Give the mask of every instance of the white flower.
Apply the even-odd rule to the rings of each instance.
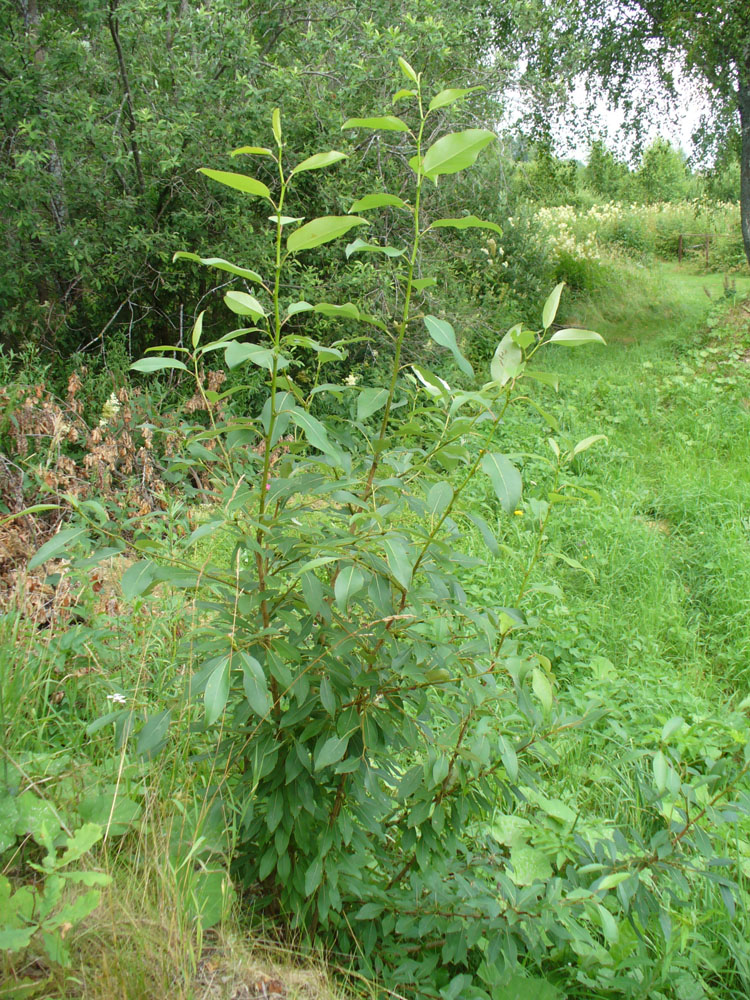
[[[122,694],[118,692],[105,696],[114,704],[127,704],[127,698]]]

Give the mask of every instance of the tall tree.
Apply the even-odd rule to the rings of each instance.
[[[750,264],[750,4],[745,0],[580,0],[578,10],[579,30],[590,46],[593,67],[615,98],[625,101],[631,92],[634,73],[647,69],[655,70],[669,91],[675,95],[680,85],[681,70],[700,82],[711,102],[715,127],[719,137],[738,124],[741,140],[741,184],[740,197],[743,241],[747,258]]]

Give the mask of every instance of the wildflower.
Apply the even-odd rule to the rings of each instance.
[[[127,704],[127,700],[125,696],[119,692],[115,692],[115,693],[107,695],[106,698],[114,704],[120,704],[122,705]]]
[[[353,386],[357,385],[360,377],[353,373],[349,373],[345,380],[345,384],[349,386]]]

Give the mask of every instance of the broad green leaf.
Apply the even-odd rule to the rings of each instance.
[[[238,342],[234,341],[228,345],[225,352],[225,361],[228,368],[232,369],[247,361],[252,363],[269,371],[273,371],[274,353],[271,349],[252,344]],[[280,355],[276,355],[276,366],[278,372],[289,366],[288,359]]]
[[[437,286],[437,279],[433,277],[414,279],[412,282],[412,288],[417,291],[421,291],[429,287]]]
[[[321,679],[319,692],[321,702],[327,713],[333,718],[335,717],[337,708],[337,703],[330,680],[328,676],[323,676]]]
[[[503,386],[516,375],[523,358],[522,352],[515,342],[512,329],[503,337],[498,346],[493,357],[490,368],[492,379]]]
[[[229,291],[224,296],[224,302],[231,311],[238,315],[245,316],[249,316],[254,320],[264,317],[266,313],[263,307],[256,298],[246,293],[238,291]]]
[[[56,867],[62,867],[80,858],[90,850],[102,838],[103,832],[102,828],[99,824],[87,823],[82,826],[68,839],[65,850],[57,863]]]
[[[408,164],[409,166],[417,176],[421,176],[424,172],[423,164],[425,159],[415,154],[409,159]]]
[[[291,176],[295,175],[301,172],[305,171],[321,169],[347,158],[348,154],[333,150],[327,152],[315,154],[309,157],[296,166],[292,171]]]
[[[360,252],[374,252],[381,253],[391,258],[403,256],[406,251],[389,246],[385,246],[369,243],[364,240],[359,237],[345,247],[345,256],[349,259],[352,254]]]
[[[294,253],[313,248],[327,243],[342,236],[352,228],[359,225],[369,225],[368,219],[357,216],[325,216],[313,220],[289,235],[287,239],[287,248],[290,253]]]
[[[87,528],[78,526],[61,530],[39,548],[29,561],[28,568],[33,569],[51,559],[64,555],[74,544],[87,536]]]
[[[461,218],[446,218],[437,220],[431,224],[430,228],[452,228],[462,230],[472,228],[493,230],[502,236],[502,229],[497,224],[487,220],[483,220],[473,215],[469,215]]]
[[[540,667],[534,667],[532,674],[532,688],[534,693],[541,703],[545,713],[549,713],[553,704],[553,692],[552,685],[545,671]]]
[[[386,556],[386,560],[391,574],[394,579],[404,590],[408,590],[411,583],[413,565],[408,543],[402,536],[390,534],[384,537],[382,543]]]
[[[171,710],[167,709],[149,718],[140,731],[137,738],[136,751],[139,755],[151,760],[161,750],[166,741],[166,737],[171,723]]]
[[[151,357],[140,359],[130,366],[130,370],[133,370],[146,373],[152,373],[161,370],[174,369],[186,371],[187,367],[184,363],[175,359]]]
[[[423,173],[433,179],[441,175],[454,173],[472,166],[482,149],[497,138],[495,134],[485,129],[471,129],[447,135],[438,140],[426,152],[423,163]]]
[[[261,664],[253,657],[244,651],[240,654],[243,661],[243,687],[249,705],[253,712],[262,718],[267,716],[271,708],[271,700],[268,689],[266,677]]]
[[[302,429],[309,444],[340,462],[341,458],[339,451],[329,440],[324,425],[305,410],[295,409],[290,411],[291,418],[295,424]]]
[[[314,771],[319,771],[338,762],[343,758],[349,743],[349,736],[339,737],[332,737],[325,741],[316,755],[314,765]]]
[[[602,925],[603,934],[606,940],[609,944],[615,944],[619,939],[619,932],[617,923],[614,917],[608,909],[602,905],[598,905],[597,909]]]
[[[11,928],[6,925],[0,930],[0,951],[15,952],[25,949],[29,946],[31,939],[37,928],[34,926],[23,928]]]
[[[440,517],[448,508],[453,499],[454,493],[453,489],[448,481],[441,481],[433,485],[428,492],[426,500],[428,512],[432,517]]]
[[[202,333],[203,323],[203,318],[205,314],[205,309],[199,313],[199,314],[193,327],[191,342],[194,349],[198,347]]]
[[[294,223],[303,222],[305,217],[292,217],[283,215],[273,214],[268,216],[269,221],[282,226],[289,225]]]
[[[412,369],[418,379],[429,394],[434,397],[449,395],[451,391],[450,386],[441,377],[436,375],[422,366],[412,365]]]
[[[313,307],[314,311],[323,315],[334,318],[361,320],[362,317],[358,307],[352,303],[337,304],[325,303],[318,303]]]
[[[553,388],[556,393],[559,389],[559,376],[553,373],[533,370],[526,368],[524,372],[524,377],[529,378]]]
[[[548,297],[543,308],[542,320],[544,329],[548,329],[552,324],[556,316],[562,291],[564,287],[565,283],[561,281],[553,290]]]
[[[607,439],[606,435],[600,434],[596,434],[581,440],[574,448],[571,454],[573,457],[586,450],[599,441],[606,441]]]
[[[317,857],[308,868],[305,874],[305,886],[304,884],[305,895],[308,897],[312,896],[321,884],[323,875],[323,858]]]
[[[301,300],[290,304],[287,308],[286,315],[289,318],[300,313],[312,311],[314,307],[309,303],[303,300]]]
[[[393,207],[408,208],[406,202],[401,198],[397,196],[385,193],[375,193],[363,197],[356,201],[351,207],[349,211],[350,213],[388,206]]]
[[[271,197],[270,189],[263,183],[246,175],[233,172],[223,171],[200,167],[199,172],[220,183],[231,188],[256,196],[262,197],[270,201]]]
[[[213,724],[223,712],[228,698],[230,685],[230,663],[229,658],[225,656],[213,670],[207,681],[204,693],[204,698],[206,722],[209,725]]]
[[[577,346],[588,343],[597,342],[605,344],[605,342],[601,335],[593,331],[573,328],[567,328],[556,332],[550,337],[550,342],[560,343],[569,346]]]
[[[450,323],[433,316],[429,315],[424,317],[424,323],[431,338],[440,345],[450,350],[460,369],[468,376],[473,376],[474,372],[470,363],[463,355],[459,349],[456,341],[455,332]]]
[[[518,885],[530,885],[536,882],[546,882],[552,877],[552,868],[546,855],[542,851],[527,844],[517,843],[510,848],[510,861],[513,868],[512,879]]]
[[[262,284],[262,278],[257,272],[233,264],[221,258],[210,257],[208,258],[203,258],[193,252],[176,252],[173,256],[173,261],[180,259],[185,259],[200,263],[204,265],[213,267],[257,283]]]
[[[498,453],[487,453],[482,457],[481,468],[490,478],[499,501],[506,513],[512,514],[520,502],[522,490],[522,482],[519,472],[506,456]]]
[[[398,59],[398,63],[402,71],[407,78],[418,84],[419,82],[419,78],[416,72],[410,64],[406,60],[399,56]]]
[[[519,770],[518,758],[515,750],[510,741],[501,735],[499,743],[501,758],[507,774],[511,781],[515,782],[518,778]]]
[[[347,120],[342,126],[342,130],[356,128],[367,128],[375,130],[404,131],[409,131],[408,125],[399,118],[395,116],[386,116],[363,118],[352,118]]]
[[[243,146],[233,150],[230,154],[230,156],[234,157],[238,155],[262,155],[271,156],[273,155],[272,150],[266,147],[250,146]]]
[[[123,574],[121,581],[121,589],[125,600],[131,600],[147,592],[155,584],[155,565],[150,561],[144,560],[132,564]]]
[[[357,419],[363,421],[382,408],[387,401],[389,393],[387,389],[383,388],[365,388],[360,391],[357,403]]]
[[[393,95],[392,100],[392,104],[396,103],[400,100],[417,96],[417,91],[412,89],[408,89],[404,88],[399,90]]]
[[[483,88],[478,86],[467,88],[451,88],[440,91],[431,101],[428,107],[428,112],[433,111],[451,104],[462,97],[475,91]]]
[[[282,143],[282,137],[280,113],[280,109],[277,108],[272,111],[272,130],[278,146],[281,147]]]
[[[667,782],[668,768],[667,761],[663,753],[660,749],[654,756],[653,765],[653,773],[656,790],[661,793],[665,791]]]
[[[677,732],[684,726],[685,722],[684,718],[679,715],[668,720],[663,727],[660,738],[661,742],[666,742]]]
[[[341,611],[346,612],[350,599],[362,589],[365,583],[365,576],[355,564],[351,563],[341,568],[337,575],[334,587],[335,602]]]

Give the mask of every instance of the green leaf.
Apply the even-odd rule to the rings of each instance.
[[[428,113],[451,104],[462,97],[473,92],[484,88],[478,86],[467,88],[451,88],[440,91],[431,101],[428,107]]]
[[[359,252],[378,252],[392,258],[404,255],[405,251],[389,246],[385,246],[369,243],[364,240],[358,238],[345,247],[345,256],[349,259],[352,254]]]
[[[167,709],[149,718],[138,734],[136,746],[136,752],[140,756],[152,761],[164,745],[171,721],[171,710]]]
[[[413,565],[407,541],[402,536],[391,534],[384,537],[382,542],[390,572],[394,579],[404,590],[408,590],[411,583]]]
[[[495,134],[485,129],[471,129],[447,135],[438,140],[426,152],[423,162],[423,173],[432,179],[441,175],[450,174],[463,170],[474,164],[480,152],[490,143],[496,139]]]
[[[605,342],[601,335],[593,331],[574,328],[566,328],[554,333],[550,338],[550,342],[560,343],[569,346],[577,346],[588,343],[597,342],[604,344]]]
[[[470,363],[461,352],[458,347],[454,330],[450,323],[433,316],[429,315],[424,317],[424,322],[430,336],[435,342],[451,351],[460,369],[468,376],[473,376],[474,372]]]
[[[291,418],[296,425],[301,428],[309,444],[333,458],[340,463],[341,459],[339,451],[329,440],[324,425],[316,418],[304,410],[294,409],[290,411]]]
[[[271,700],[268,689],[266,677],[261,664],[253,657],[244,651],[240,654],[243,661],[243,687],[250,708],[261,718],[265,718],[271,710]]]
[[[282,136],[280,114],[280,110],[277,108],[272,111],[272,130],[278,146],[281,147],[282,143]]]
[[[87,823],[82,826],[68,839],[65,850],[57,863],[56,867],[62,867],[80,858],[90,850],[102,838],[103,830],[99,824]]]
[[[155,564],[148,560],[133,563],[123,574],[121,581],[121,589],[125,600],[131,600],[147,592],[155,584]]]
[[[314,767],[314,771],[319,771],[338,762],[343,758],[349,743],[349,736],[339,738],[337,737],[331,737],[323,743],[315,757]]]
[[[22,928],[10,928],[7,925],[0,930],[0,951],[15,952],[23,950],[29,946],[31,939],[37,928],[34,926]]]
[[[293,176],[301,172],[305,171],[321,169],[347,158],[348,154],[333,150],[327,152],[315,154],[309,157],[296,166],[292,171],[290,176]]]
[[[319,303],[314,306],[314,311],[321,314],[329,317],[336,318],[360,320],[361,316],[359,309],[355,304],[350,302],[343,304]]]
[[[192,334],[191,342],[194,349],[198,347],[202,333],[203,323],[203,318],[205,314],[205,309],[199,313],[199,314],[194,324]]]
[[[359,225],[369,225],[368,219],[357,216],[325,216],[313,220],[289,235],[287,239],[287,248],[290,253],[295,253],[325,244],[342,236],[352,228]]]
[[[173,256],[173,261],[180,259],[184,259],[189,260],[224,271],[257,283],[262,284],[262,277],[255,271],[237,266],[221,258],[212,257],[206,258],[202,258],[197,254],[190,252],[176,252]]]
[[[283,226],[292,224],[294,223],[303,222],[305,217],[293,217],[275,214],[268,215],[268,220],[275,224]]]
[[[87,528],[78,526],[61,530],[39,548],[29,561],[28,568],[33,569],[51,559],[62,555],[78,541],[87,536]]]
[[[240,155],[260,155],[273,156],[272,150],[266,147],[250,146],[242,146],[232,151],[229,156],[233,157]]]
[[[411,366],[418,379],[429,394],[434,397],[449,395],[451,391],[450,386],[440,377],[421,366],[415,364]]]
[[[519,472],[506,456],[498,453],[487,453],[482,457],[481,468],[490,478],[499,501],[506,513],[512,514],[520,502],[522,490],[522,482]]]
[[[502,230],[499,225],[490,221],[480,219],[472,214],[461,218],[446,218],[437,220],[431,224],[430,229],[439,228],[452,228],[462,230],[472,228],[493,230],[502,236]]]
[[[513,868],[512,879],[518,885],[531,885],[535,882],[546,882],[552,877],[552,868],[547,857],[542,851],[523,843],[515,843],[510,849],[510,861]]]
[[[541,703],[545,713],[549,713],[553,704],[553,691],[551,682],[545,671],[540,667],[534,667],[532,674],[532,688],[534,693]]]
[[[351,563],[341,568],[337,575],[334,587],[334,593],[337,606],[343,611],[347,610],[350,599],[362,589],[365,583],[365,576],[355,564]]]
[[[351,207],[349,213],[384,207],[392,207],[409,208],[404,200],[397,196],[385,193],[374,193],[363,197],[356,201]]]
[[[562,291],[564,287],[565,283],[561,282],[552,291],[544,304],[542,318],[544,330],[548,329],[552,324],[556,315]]]
[[[412,288],[417,291],[421,291],[426,288],[435,286],[437,283],[437,279],[433,277],[427,277],[429,278],[414,279],[412,282]]]
[[[663,727],[660,738],[661,742],[666,742],[677,732],[682,729],[685,723],[684,717],[676,716],[668,720]]]
[[[503,337],[498,346],[493,357],[490,368],[492,379],[503,386],[518,373],[518,369],[522,362],[523,356],[521,349],[517,345],[513,337],[513,331],[515,327]]]
[[[393,95],[392,100],[392,105],[403,99],[417,97],[417,91],[412,89],[406,89],[404,88],[399,90]]]
[[[387,389],[383,388],[364,388],[360,391],[357,403],[357,419],[361,421],[365,420],[384,406],[387,401],[389,393]]]
[[[243,174],[232,172],[222,171],[206,168],[199,168],[199,172],[224,185],[239,191],[271,200],[271,193],[269,188],[262,182]]]
[[[246,293],[238,291],[229,291],[224,296],[224,302],[231,311],[240,316],[250,316],[253,320],[257,320],[262,317],[266,316],[266,312],[263,307],[256,298]]]
[[[668,768],[667,761],[662,751],[660,750],[654,755],[653,766],[654,781],[657,792],[661,793],[665,791],[667,782]]]
[[[388,116],[361,118],[352,118],[347,120],[342,126],[342,130],[356,128],[366,128],[377,130],[400,131],[398,132],[409,131],[408,125],[399,118],[395,116]]]
[[[413,68],[406,60],[399,56],[398,59],[398,63],[402,71],[407,78],[418,84],[420,82],[417,74]]]
[[[225,352],[225,361],[228,368],[232,369],[247,361],[252,363],[269,371],[273,371],[274,353],[271,349],[262,347],[258,345],[235,341],[229,344]],[[280,355],[276,355],[276,367],[278,372],[289,366],[289,360]]]
[[[207,681],[204,693],[204,698],[206,721],[208,725],[213,724],[223,712],[228,698],[230,685],[230,659],[225,655],[211,673]]]
[[[188,367],[182,362],[175,359],[151,357],[140,359],[130,366],[130,370],[133,370],[146,373],[152,373],[159,370],[174,369],[186,371]]]
[[[448,508],[453,499],[454,493],[453,489],[448,481],[441,481],[433,485],[426,496],[428,513],[434,517],[440,517]]]
[[[493,555],[498,555],[500,551],[495,535],[486,520],[479,515],[475,513],[464,512],[466,517],[476,526],[479,531],[486,546]]]
[[[571,454],[572,458],[584,451],[589,449],[594,444],[602,440],[606,441],[607,439],[606,435],[601,434],[597,434],[586,438],[577,443]]]
[[[602,924],[602,928],[605,939],[610,944],[616,943],[619,939],[619,932],[616,920],[607,908],[602,905],[598,905],[597,910]]]
[[[327,676],[323,676],[320,683],[320,699],[323,706],[331,718],[335,718],[337,707],[337,703],[330,680]]]
[[[321,884],[323,875],[323,861],[321,857],[316,857],[307,870],[305,874],[305,881],[304,890],[307,897],[312,896]]]

